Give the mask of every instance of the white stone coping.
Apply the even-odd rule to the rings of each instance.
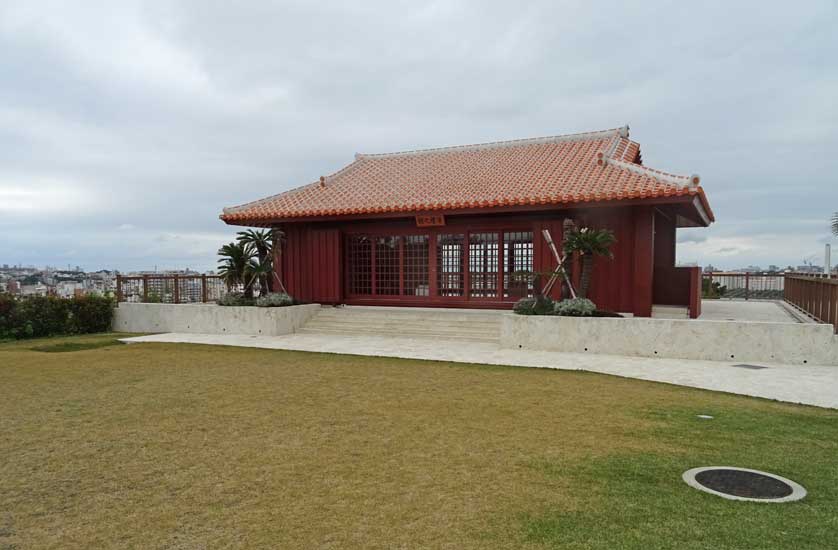
[[[683,473],[682,478],[688,485],[694,488],[726,499],[740,501],[767,503],[780,503],[796,501],[803,499],[807,494],[806,488],[791,480],[778,475],[763,471],[738,467],[726,466],[713,466],[711,467],[701,467],[690,469]],[[696,480],[696,476],[704,471],[715,470],[719,469],[748,472],[762,475],[779,481],[788,485],[792,488],[792,493],[784,497],[776,498],[757,498],[743,497],[720,492],[709,488],[703,485]]]
[[[222,306],[207,304],[198,305],[190,304],[120,303],[116,309],[112,326],[115,331],[141,333],[161,333],[226,334],[276,336],[294,333],[314,316],[322,307],[318,304],[308,304],[282,307]]]
[[[502,316],[500,342],[501,346],[508,349],[587,353],[656,358],[721,361],[741,363],[760,362],[789,364],[838,365],[838,340],[831,325],[793,323],[642,318],[569,317],[563,316],[526,316],[509,313]]]

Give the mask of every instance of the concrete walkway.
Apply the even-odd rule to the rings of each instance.
[[[705,300],[701,304],[702,311],[700,320],[717,320],[791,323],[812,322],[804,316],[798,313],[790,306],[781,301],[767,300]]]
[[[771,399],[838,409],[838,367],[764,364],[767,368],[757,370],[734,366],[730,363],[551,352],[525,352],[500,348],[497,344],[478,342],[442,342],[423,338],[404,339],[391,337],[300,334],[272,336],[211,335],[171,333],[122,339],[127,343],[149,342],[188,343],[389,357],[500,365],[580,370]]]

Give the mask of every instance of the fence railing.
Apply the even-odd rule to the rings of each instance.
[[[772,300],[783,299],[785,279],[785,274],[733,273],[704,273],[703,293],[705,298],[751,299],[763,299]]]
[[[751,273],[729,272],[703,273],[703,298],[718,298],[756,300],[762,299],[767,300],[780,300],[784,299],[785,282],[787,277],[803,277],[813,279],[822,279],[827,277],[823,274],[781,273]]]
[[[802,310],[822,323],[832,324],[838,333],[838,279],[796,275],[787,275],[785,282],[785,300]]]
[[[218,275],[144,275],[140,276],[117,276],[116,293],[118,302],[187,304],[192,303],[210,303],[216,301],[229,292],[237,289],[230,289]]]

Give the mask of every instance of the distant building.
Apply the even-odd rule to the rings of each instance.
[[[20,290],[20,294],[23,296],[47,296],[49,293],[49,287],[41,283],[36,284],[28,285],[21,285]]]

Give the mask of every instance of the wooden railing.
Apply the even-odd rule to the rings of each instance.
[[[706,283],[705,287],[706,291],[709,285],[717,284],[722,293],[714,296],[711,289],[711,294],[704,297],[713,297],[733,299],[771,299],[775,300],[783,298],[785,273],[738,273],[716,272],[713,273],[705,273],[703,277]]]
[[[171,303],[178,304],[215,302],[230,291],[219,275],[178,275],[167,275],[117,276],[116,287],[117,302],[160,303]]]
[[[838,279],[797,275],[787,275],[785,278],[784,299],[820,322],[831,324],[838,333]]]

